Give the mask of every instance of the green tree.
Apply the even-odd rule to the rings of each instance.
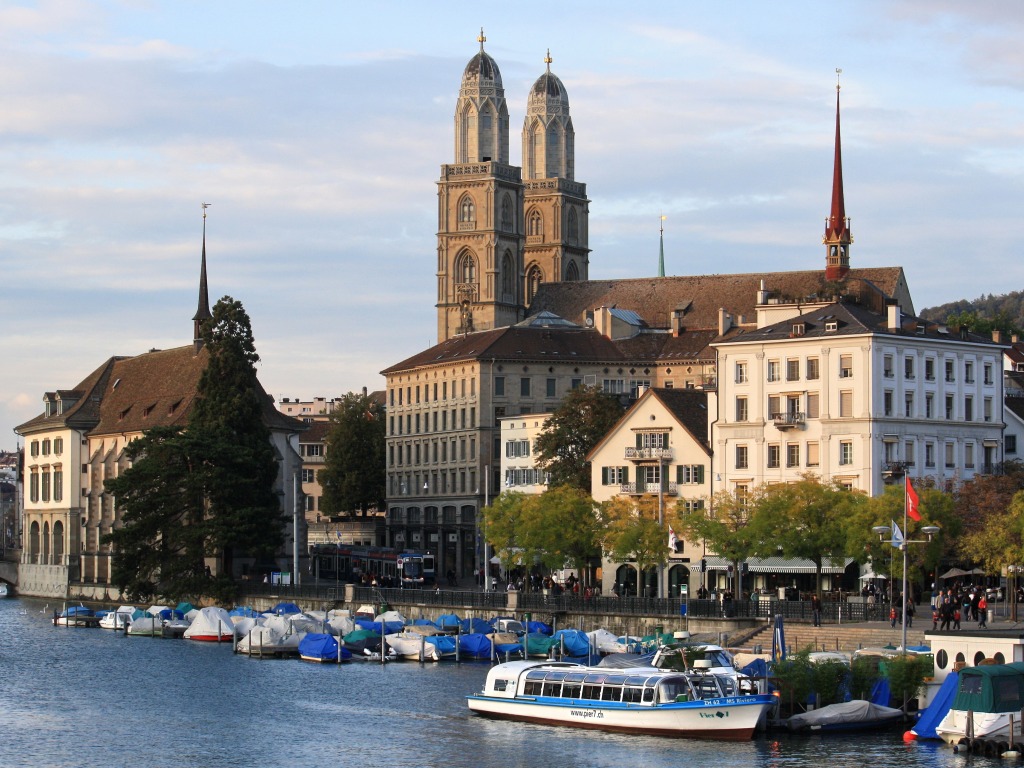
[[[114,545],[112,580],[130,599],[149,600],[166,593],[195,600],[206,591],[207,583],[204,561],[206,546],[203,522],[205,515],[204,489],[202,484],[201,459],[191,440],[179,428],[159,427],[149,431],[141,438],[128,443],[124,451],[131,462],[130,470],[106,482],[106,490],[114,495],[121,511],[121,525],[104,538]]]
[[[571,391],[548,419],[543,430],[535,442],[535,452],[538,464],[550,474],[550,486],[571,485],[588,492],[591,486],[590,465],[586,458],[590,451],[608,432],[622,416],[623,408],[617,397],[604,393],[595,387],[581,386]]]
[[[960,537],[960,550],[971,561],[979,564],[992,573],[998,573],[1003,566],[1024,563],[1024,491],[1018,491],[1012,498],[1004,510],[992,512],[988,517],[988,525],[982,530],[972,530]]]
[[[816,591],[821,594],[823,565],[840,563],[846,554],[845,520],[857,506],[865,502],[867,497],[843,489],[836,481],[825,483],[812,474],[806,474],[796,483],[779,484],[764,488],[753,504],[751,531],[755,553],[762,557],[773,556],[781,549],[785,557],[808,559],[816,565]]]
[[[365,513],[383,507],[386,487],[386,464],[385,460],[386,428],[384,407],[368,395],[350,392],[344,395],[336,402],[326,439],[327,447],[324,466],[317,474],[318,480],[323,489],[322,508],[330,515],[350,514],[356,512]]]
[[[103,538],[116,547],[114,582],[130,596],[149,596],[156,590],[163,596],[197,598],[205,594],[228,600],[234,595],[231,577],[235,556],[268,557],[279,551],[283,538],[283,520],[274,486],[279,467],[263,416],[271,403],[256,380],[256,355],[249,318],[240,303],[226,296],[215,305],[212,319],[202,330],[208,361],[200,380],[187,427],[182,431],[163,429],[150,431],[131,445],[133,464],[120,477],[106,481],[106,489],[114,494],[124,512],[121,527]],[[207,576],[206,559],[219,558],[218,575]]]
[[[708,509],[697,509],[681,513],[679,520],[680,529],[687,541],[703,541],[707,550],[733,563],[734,573],[739,573],[739,563],[754,555],[757,546],[752,534],[750,513],[760,493],[756,490],[750,494],[744,493],[738,496],[723,490],[715,495]]]
[[[653,568],[665,565],[669,561],[668,536],[668,526],[679,521],[674,513],[670,519],[662,514],[663,523],[659,523],[658,498],[650,494],[638,497],[616,496],[602,504],[601,509],[604,549],[611,559],[617,562],[634,561],[641,577]]]
[[[500,559],[508,566],[531,566],[537,562],[549,570],[572,566],[584,573],[591,559],[599,554],[598,520],[594,502],[588,494],[569,486],[558,486],[536,495],[505,491],[483,510],[482,528],[486,541],[492,546]]]

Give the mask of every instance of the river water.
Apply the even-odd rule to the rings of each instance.
[[[290,766],[497,768],[567,768],[574,765],[632,768],[690,765],[714,768],[797,768],[827,765],[831,768],[960,768],[966,761],[995,766],[996,760],[956,755],[936,742],[904,745],[899,734],[823,738],[770,734],[745,743],[718,743],[620,735],[484,720],[469,713],[463,696],[481,689],[488,668],[485,663],[426,665],[412,663],[320,665],[291,660],[260,660],[232,654],[231,646],[127,636],[100,629],[55,628],[50,621],[54,604],[9,598],[0,604],[0,766],[129,766],[147,768]]]

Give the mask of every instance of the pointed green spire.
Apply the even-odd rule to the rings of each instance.
[[[663,223],[666,217],[663,214],[660,218],[661,222],[660,229],[660,239],[659,256],[658,277],[665,277],[664,241],[664,225]]]

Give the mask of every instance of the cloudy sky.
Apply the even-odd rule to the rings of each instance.
[[[836,68],[842,68],[843,148],[847,209],[856,239],[850,256],[855,266],[903,265],[918,309],[955,299],[1023,289],[1024,188],[1024,5],[986,0],[910,2],[559,2],[476,3],[130,0],[5,0],[0,8],[0,309],[4,331],[0,396],[0,448],[15,447],[14,426],[40,412],[43,391],[72,387],[110,356],[188,344],[197,294],[203,201],[210,202],[207,234],[211,298],[228,294],[243,302],[252,319],[265,387],[278,397],[331,396],[384,385],[378,371],[435,342],[436,179],[453,156],[453,112],[463,67],[476,51],[480,26],[502,73],[512,124],[512,162],[517,165],[527,90],[543,70],[546,49],[569,94],[576,135],[576,178],[589,186],[591,278],[645,277],[656,273],[659,215],[665,214],[666,271],[674,275],[815,268],[825,263],[821,237],[830,199]]]

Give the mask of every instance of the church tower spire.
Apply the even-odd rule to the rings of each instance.
[[[849,247],[853,241],[850,225],[850,220],[846,217],[843,184],[841,150],[839,80],[842,70],[837,68],[837,91],[833,182],[830,215],[826,220],[825,233],[822,241],[826,246],[826,280],[833,281],[844,279],[850,268],[849,257]]]
[[[665,277],[664,239],[664,224],[665,216],[661,214],[660,218],[659,243],[659,252],[658,277]]]
[[[203,221],[202,244],[201,272],[200,277],[198,307],[197,311],[193,318],[194,334],[194,348],[197,354],[203,345],[202,332],[203,326],[213,318],[209,308],[209,303],[207,281],[206,250],[206,209],[211,205],[205,202],[201,204]]]

